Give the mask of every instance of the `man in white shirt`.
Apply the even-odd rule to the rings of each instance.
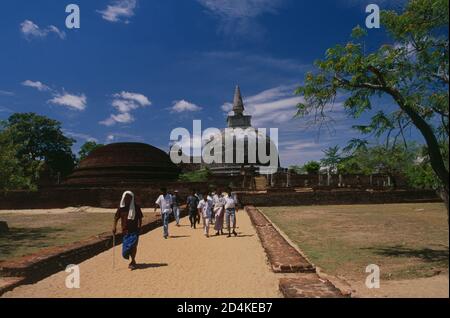
[[[209,232],[210,222],[212,215],[212,211],[213,203],[211,199],[207,197],[209,197],[208,192],[204,192],[203,198],[199,203],[198,208],[199,212],[202,216],[203,221],[204,233],[207,238],[209,238]]]
[[[163,188],[161,190],[161,194],[158,198],[155,203],[157,205],[155,208],[155,212],[156,212],[158,205],[161,210],[161,214],[163,223],[163,229],[164,233],[163,234],[166,240],[169,236],[169,218],[170,214],[172,211],[172,197],[171,195],[167,193],[167,189]]]
[[[232,237],[231,236],[232,233],[234,236],[237,236],[236,229],[236,216],[238,203],[236,194],[232,192],[231,188],[228,188],[228,195],[225,196],[225,214],[226,222],[228,230],[228,237]],[[232,232],[231,231],[231,226],[233,230]],[[232,222],[232,227],[231,225]]]

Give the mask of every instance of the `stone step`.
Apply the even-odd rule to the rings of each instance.
[[[276,273],[308,273],[315,272],[314,266],[310,263],[291,245],[283,237],[273,226],[269,220],[257,209],[251,206],[247,206],[246,210],[249,215],[252,222],[255,227],[264,249],[266,253],[273,271]]]
[[[349,296],[344,296],[340,290],[336,288],[333,284],[326,280],[320,278],[318,275],[314,274],[315,275],[303,275],[293,278],[281,278],[279,283],[279,287],[280,291],[285,298],[346,298]]]
[[[11,291],[12,290],[17,287],[26,283],[26,278],[24,277],[0,277],[0,297],[7,292]]]

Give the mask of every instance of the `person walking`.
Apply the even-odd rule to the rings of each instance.
[[[228,232],[228,237],[232,237],[231,236],[232,233],[235,237],[237,236],[236,229],[236,214],[238,210],[237,207],[238,206],[237,197],[234,193],[232,193],[231,189],[228,189],[228,192],[225,198],[225,215]],[[232,231],[231,233],[231,229],[232,227]]]
[[[167,193],[167,189],[162,187],[160,196],[158,198],[155,203],[156,204],[155,211],[156,212],[158,206],[160,207],[163,224],[163,235],[166,240],[169,236],[169,220],[170,214],[172,211],[172,197],[171,195]]]
[[[198,198],[199,202],[202,201],[203,198],[200,192],[199,194],[199,191],[196,191],[195,196]],[[200,222],[201,218],[202,218],[200,212],[198,212],[197,217],[197,223],[199,226]],[[197,211],[199,211],[198,208]]]
[[[191,195],[188,196],[187,201],[187,205],[189,216],[189,220],[191,224],[191,228],[197,229],[196,228],[197,218],[199,217],[198,206],[198,205],[200,201],[196,195],[196,193],[194,189],[191,194]]]
[[[216,230],[216,236],[225,234],[223,232],[223,226],[225,214],[225,210],[224,208],[226,203],[225,198],[224,198],[220,189],[217,189],[214,195],[213,196],[214,215],[215,221],[214,229]]]
[[[123,237],[122,252],[123,258],[129,260],[131,257],[131,261],[128,269],[135,270],[137,265],[136,262],[137,249],[138,245],[140,231],[142,224],[143,214],[140,207],[135,202],[135,197],[132,191],[127,191],[123,193],[119,208],[115,214],[112,232],[114,237],[116,234],[118,221],[121,220],[121,225]]]
[[[180,204],[179,194],[178,190],[175,190],[173,195],[172,196],[172,206],[175,219],[176,223],[176,226],[179,227],[180,225]]]
[[[203,194],[203,198],[199,203],[198,208],[199,212],[202,216],[203,221],[204,235],[208,238],[209,238],[209,234],[210,222],[212,215],[212,208],[213,204],[211,199],[210,199],[207,191]]]

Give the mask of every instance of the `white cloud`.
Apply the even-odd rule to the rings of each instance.
[[[70,131],[64,130],[63,132],[69,136],[74,138],[83,140],[85,141],[94,142],[98,143],[98,139],[95,138],[89,135],[81,133],[78,133]]]
[[[294,117],[296,113],[296,105],[302,101],[302,97],[294,95],[295,85],[291,85],[287,86],[281,86],[263,91],[255,95],[244,98],[246,113],[252,115],[252,122],[255,127],[268,127],[266,128],[277,127],[291,121]],[[224,112],[231,112],[233,106],[232,103],[227,102],[221,107]]]
[[[129,19],[135,15],[135,10],[137,6],[137,0],[115,0],[103,10],[98,11],[102,16],[103,19],[110,22],[120,22],[129,23]]]
[[[233,19],[240,18],[253,18],[265,13],[275,13],[283,1],[281,0],[238,0],[240,1],[232,0],[197,0],[201,4],[213,13],[222,17],[227,18]]]
[[[233,108],[233,104],[229,102],[225,102],[227,103],[224,103],[221,107],[222,110],[227,113],[231,112]]]
[[[62,31],[55,26],[54,25],[50,25],[48,28],[48,32],[52,32],[56,34],[60,39],[65,39],[66,37],[66,35],[64,31]]]
[[[123,91],[113,95],[114,98],[111,105],[117,110],[118,114],[112,114],[106,119],[100,122],[101,125],[108,126],[112,126],[116,124],[125,124],[133,122],[136,119],[131,115],[131,111],[138,109],[138,108],[150,106],[152,104],[148,97],[142,94],[138,93],[132,93]]]
[[[139,106],[139,105],[132,101],[119,99],[117,100],[113,100],[112,105],[115,108],[121,113],[127,113],[140,107]]]
[[[28,87],[34,88],[40,91],[49,91],[50,89],[48,86],[39,81],[35,81],[27,80],[23,82],[22,81],[22,85]]]
[[[257,54],[241,51],[210,51],[201,54],[202,57],[215,62],[220,61],[238,63],[239,67],[247,67],[251,66],[258,69],[267,69],[285,72],[294,73],[297,78],[299,73],[303,73],[311,69],[311,64],[303,64],[294,59],[274,57],[266,54]]]
[[[173,102],[173,105],[171,109],[174,113],[190,112],[194,112],[202,110],[202,108],[196,105],[185,100],[181,100]]]
[[[142,106],[149,106],[152,104],[150,100],[144,95],[143,94],[127,92],[123,91],[123,92],[114,95],[115,98],[119,98],[127,100],[136,102]]]
[[[62,93],[64,94],[56,94],[52,99],[48,101],[49,103],[67,107],[72,108],[72,109],[81,111],[86,109],[87,103],[87,98],[84,94],[78,95],[71,94],[67,93]]]
[[[260,37],[263,32],[262,27],[256,22],[256,18],[267,13],[276,13],[285,0],[196,0],[211,13],[220,19],[220,30],[226,34],[239,35],[247,35],[251,34]]]
[[[133,134],[119,133],[115,132],[107,135],[106,139],[106,143],[110,143],[117,142],[122,140],[130,142],[131,141],[139,142],[143,142],[144,140],[141,136],[131,135]]]
[[[29,20],[26,20],[20,24],[20,29],[22,33],[27,39],[36,38],[43,38],[47,37],[50,33],[56,34],[60,39],[64,39],[66,38],[66,34],[55,26],[53,25],[48,26],[48,27],[43,29],[33,22]]]
[[[67,107],[73,110],[82,111],[86,109],[87,105],[87,98],[85,94],[74,94],[68,93],[63,90],[62,93],[50,88],[50,87],[39,81],[35,81],[27,80],[21,83],[24,86],[33,88],[38,90],[42,92],[46,91],[50,92],[53,97],[48,102],[48,103]]]
[[[10,91],[0,90],[0,96],[14,96],[15,94],[15,93]]]
[[[125,124],[129,123],[134,122],[135,118],[129,113],[121,113],[119,114],[114,114],[110,115],[110,117],[100,122],[101,125],[108,126],[113,126],[118,123],[119,124]]]

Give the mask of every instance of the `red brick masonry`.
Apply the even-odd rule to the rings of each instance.
[[[321,278],[317,275],[315,267],[307,260],[291,245],[284,238],[264,215],[259,210],[252,206],[246,206],[246,210],[257,232],[267,256],[272,269],[276,273],[297,273],[297,275],[287,278],[281,278],[279,284],[279,288],[284,297],[289,298],[332,298],[345,297],[342,292],[338,289],[329,281]]]
[[[279,285],[280,290],[285,298],[342,298],[344,297],[341,291],[328,281],[320,278],[316,274],[309,276],[305,276],[294,278],[281,278]]]

